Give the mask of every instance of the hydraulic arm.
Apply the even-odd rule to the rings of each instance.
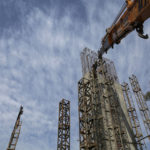
[[[101,42],[101,47],[99,51],[98,52],[99,58],[101,58],[105,51],[107,54],[108,49],[112,47],[112,49],[114,44],[119,44],[120,42],[124,37],[135,29],[138,33],[138,34],[141,38],[148,39],[148,34],[144,35],[143,27],[143,23],[150,17],[150,0],[126,0],[126,1],[122,7],[118,15],[110,28],[106,29],[106,34],[103,38]]]

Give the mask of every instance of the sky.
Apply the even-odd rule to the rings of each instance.
[[[105,34],[105,30],[110,26],[120,9],[123,3],[119,0],[107,0],[103,1],[97,0],[42,0],[1,0],[0,3],[0,142],[0,150],[6,150],[12,130],[21,104],[24,108],[24,112],[22,116],[23,123],[20,136],[16,150],[54,150],[57,146],[58,109],[59,101],[63,98],[71,101],[71,150],[79,150],[78,121],[78,82],[82,76],[80,56],[80,52],[86,47],[96,51],[100,48],[100,43],[102,38]],[[128,82],[128,77],[134,73],[137,77],[145,94],[150,88],[150,51],[150,39],[144,40],[138,37],[136,32],[134,31],[124,39],[104,56],[114,61],[120,82]],[[144,23],[146,33],[150,34],[150,19]]]

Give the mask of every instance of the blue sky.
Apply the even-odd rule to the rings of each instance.
[[[100,46],[100,42],[105,33],[105,29],[110,26],[121,7],[122,3],[118,0],[107,0],[104,2],[97,0],[54,0],[1,0],[0,5],[0,88],[0,149],[6,149],[21,103],[24,107],[24,113],[22,117],[23,124],[19,141],[17,146],[17,150],[31,150],[52,150],[56,149],[57,139],[58,105],[59,101],[63,98],[69,99],[71,102],[71,149],[75,150],[79,149],[78,140],[78,109],[77,105],[78,101],[77,84],[82,75],[81,72],[80,53],[84,47],[87,47],[94,50],[98,50]],[[149,62],[150,54],[150,39],[144,40],[138,37],[136,32],[134,31],[117,46],[109,51],[106,57],[114,61],[120,81],[128,81],[128,76],[135,74],[138,78],[144,93],[150,89],[150,60]],[[150,35],[150,19],[145,24],[145,32]]]

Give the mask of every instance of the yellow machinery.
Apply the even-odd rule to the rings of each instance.
[[[106,34],[102,40],[101,45],[102,43],[102,45],[99,51],[98,50],[99,58],[101,58],[105,51],[107,54],[108,49],[112,47],[113,48],[114,43],[119,44],[120,42],[124,37],[135,29],[138,33],[138,34],[141,38],[148,39],[148,35],[144,35],[143,27],[143,23],[150,17],[150,0],[126,0],[126,1],[122,7],[118,15],[110,28],[106,29]]]

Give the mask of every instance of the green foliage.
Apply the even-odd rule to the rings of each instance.
[[[149,100],[150,102],[150,91],[149,91],[145,94],[144,98],[145,96],[145,100]]]

